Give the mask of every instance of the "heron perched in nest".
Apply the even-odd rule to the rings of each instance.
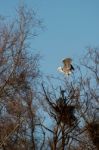
[[[72,59],[71,58],[67,58],[63,60],[64,67],[63,65],[63,67],[58,67],[58,71],[63,73],[67,75],[70,75],[74,69],[73,65],[70,63],[72,63]]]

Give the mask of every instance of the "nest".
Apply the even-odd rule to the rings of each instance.
[[[92,122],[90,123],[86,126],[88,134],[89,134],[89,136],[93,143],[97,148],[99,150],[99,123]]]
[[[57,119],[59,123],[61,122],[65,123],[70,126],[73,126],[76,120],[75,116],[74,115],[75,106],[69,105],[68,105],[65,103],[64,102],[62,99],[61,100],[57,102],[56,106],[54,108],[55,112],[57,116]]]

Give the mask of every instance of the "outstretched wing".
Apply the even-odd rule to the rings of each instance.
[[[60,72],[64,73],[64,70],[63,72],[62,67],[58,67],[57,70]]]
[[[74,70],[73,64],[72,66],[71,64],[71,69],[69,70]]]

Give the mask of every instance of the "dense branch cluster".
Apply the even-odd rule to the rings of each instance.
[[[38,80],[40,75],[39,73],[39,69],[38,65],[39,55],[34,55],[27,53],[29,49],[28,40],[32,37],[34,36],[34,31],[39,25],[39,20],[36,19],[34,13],[22,6],[18,8],[17,13],[17,19],[13,21],[14,22],[7,24],[4,20],[4,22],[0,21],[0,149],[5,149],[9,150],[13,149],[31,149],[35,148],[35,140],[34,136],[36,120],[35,110],[36,108],[36,102],[34,106],[33,108],[33,106],[34,100],[36,96],[36,84],[35,84]]]

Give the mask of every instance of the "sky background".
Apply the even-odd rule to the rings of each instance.
[[[79,60],[85,52],[86,51],[86,47],[98,47],[99,45],[99,0],[22,0],[29,6],[34,9],[37,14],[37,16],[43,20],[43,23],[45,27],[45,29],[41,32],[40,33],[38,37],[32,41],[32,51],[39,52],[40,52],[41,56],[42,56],[41,65],[41,69],[46,75],[49,74],[56,76],[60,74],[57,71],[57,67],[62,65],[61,60],[67,57],[71,57],[73,59],[73,63],[76,64],[80,61]],[[0,14],[4,15],[8,17],[13,16],[15,13],[15,9],[20,2],[19,0],[0,0]]]

